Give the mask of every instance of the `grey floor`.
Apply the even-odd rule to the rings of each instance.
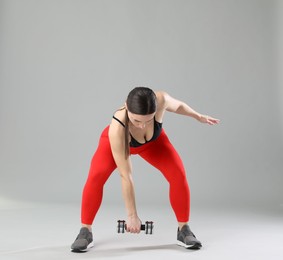
[[[227,260],[234,259],[269,259],[274,260],[283,258],[283,207],[266,210],[234,207],[198,208],[192,207],[191,222],[191,228],[203,244],[203,249],[196,251],[187,250],[176,245],[176,225],[174,217],[169,206],[148,208],[139,206],[140,217],[144,220],[153,220],[155,224],[154,235],[116,234],[116,220],[124,217],[124,209],[120,207],[103,205],[95,221],[94,232],[95,247],[86,253],[72,253],[69,248],[79,230],[79,205],[38,205],[34,204],[9,202],[0,200],[0,260],[19,259],[37,260],[68,259],[171,259],[223,259]]]

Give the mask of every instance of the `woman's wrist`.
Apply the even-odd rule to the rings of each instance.
[[[132,212],[129,212],[128,214],[128,218],[136,218],[138,216],[136,211]]]
[[[201,121],[203,117],[203,115],[199,113],[196,113],[194,116],[195,119],[199,121]]]

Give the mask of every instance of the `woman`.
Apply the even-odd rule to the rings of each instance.
[[[198,249],[202,246],[190,229],[188,224],[190,209],[190,193],[185,170],[182,162],[178,154],[170,142],[162,126],[163,118],[165,111],[173,112],[179,114],[192,117],[203,123],[212,125],[217,124],[219,120],[206,115],[205,116],[195,111],[185,103],[174,98],[162,91],[155,92],[149,88],[143,87],[136,87],[129,94],[126,101],[125,106],[115,112],[110,125],[105,128],[101,135],[98,147],[92,159],[89,174],[83,191],[82,202],[81,219],[82,227],[79,234],[71,247],[73,251],[84,251],[93,246],[93,240],[91,226],[102,202],[103,190],[103,186],[113,171],[117,168],[121,177],[123,196],[128,217],[126,222],[127,232],[136,233],[140,233],[141,223],[136,208],[134,187],[132,175],[131,154],[138,154],[161,172],[169,183],[170,187],[169,195],[171,205],[178,221],[177,240],[178,244],[191,249]]]

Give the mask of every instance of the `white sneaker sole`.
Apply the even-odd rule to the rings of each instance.
[[[202,245],[198,244],[199,243],[192,245],[188,245],[178,240],[177,241],[177,245],[178,245],[187,249],[198,249],[202,247]]]
[[[85,252],[89,250],[90,248],[94,247],[94,241],[93,241],[86,247],[88,248],[80,250],[74,249],[71,248],[71,251],[76,252]]]

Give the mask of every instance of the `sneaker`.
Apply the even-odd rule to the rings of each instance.
[[[77,237],[73,244],[71,246],[71,250],[74,252],[83,252],[88,250],[89,248],[94,246],[93,242],[93,238],[92,234],[87,227],[82,227],[80,230],[80,232]]]
[[[200,241],[196,239],[195,235],[193,233],[190,229],[188,225],[184,225],[180,231],[178,227],[177,234],[177,244],[184,247],[188,249],[198,249],[202,247],[202,245]]]

